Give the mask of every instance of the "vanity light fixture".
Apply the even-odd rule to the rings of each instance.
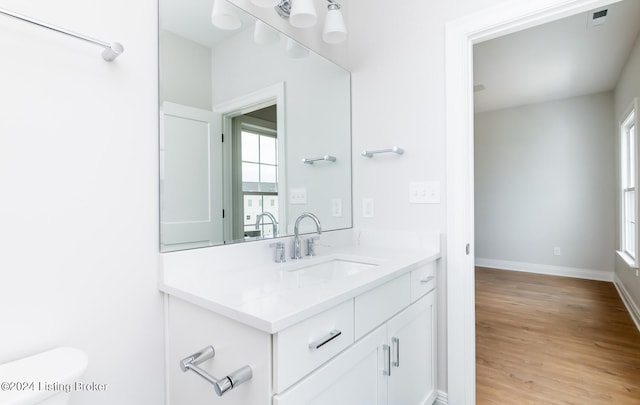
[[[261,20],[257,20],[255,24],[254,31],[254,42],[259,45],[265,45],[278,42],[280,39],[279,33]]]
[[[289,19],[290,24],[294,27],[299,28],[309,28],[315,26],[318,20],[318,16],[314,4],[314,0],[281,0],[277,1],[265,0],[251,0],[254,5],[262,7],[270,7],[274,4],[277,12],[281,17]],[[335,0],[327,0],[328,2],[322,37],[325,42],[331,44],[336,44],[345,41],[347,37],[347,31],[340,4]]]
[[[290,10],[289,21],[291,25],[297,28],[309,28],[315,26],[318,20],[317,14],[315,9],[314,0],[292,0]]]
[[[235,30],[241,28],[241,21],[237,10],[226,0],[214,0],[211,21],[214,26],[223,30]]]
[[[341,6],[336,2],[332,0],[329,0],[328,8],[323,31],[323,40],[327,43],[333,44],[345,41],[347,37],[347,32],[346,27],[342,13],[340,10]]]

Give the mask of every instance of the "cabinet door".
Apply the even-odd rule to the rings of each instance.
[[[342,405],[386,405],[386,382],[383,378],[383,348],[386,338],[386,327],[381,327],[373,332],[326,364],[315,371],[288,390],[274,396],[273,405],[325,405],[329,404]]]
[[[388,343],[391,349],[390,357],[391,371],[388,381],[388,404],[394,404],[413,405],[432,404],[436,397],[435,386],[435,306],[434,299],[435,293],[431,292],[406,309],[388,322]]]

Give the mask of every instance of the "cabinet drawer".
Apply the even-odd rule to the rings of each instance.
[[[274,335],[273,347],[274,355],[274,392],[281,392],[288,387],[346,348],[354,342],[354,315],[353,300],[349,300],[341,304],[292,326]]]
[[[421,297],[436,287],[436,262],[431,262],[411,272],[411,302],[414,302]]]
[[[406,274],[355,298],[355,339],[359,339],[373,329],[378,326],[410,304],[410,274]]]

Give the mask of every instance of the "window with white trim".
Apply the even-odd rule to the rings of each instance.
[[[634,267],[638,267],[638,233],[637,214],[638,210],[637,195],[637,98],[634,102],[620,125],[620,203],[620,254],[627,263]]]

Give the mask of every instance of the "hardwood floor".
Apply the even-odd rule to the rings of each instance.
[[[476,268],[476,336],[477,404],[640,404],[640,333],[634,324],[612,283],[482,268]]]

